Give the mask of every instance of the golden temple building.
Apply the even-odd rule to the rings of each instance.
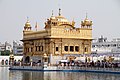
[[[52,16],[45,22],[45,25],[44,30],[37,30],[36,28],[36,31],[32,30],[31,24],[30,23],[28,19],[27,22],[25,24],[23,32],[23,39],[20,41],[23,41],[24,49],[24,56],[23,58],[24,62],[31,62],[29,61],[38,62],[44,62],[52,64],[56,64],[58,61],[63,59],[65,60],[69,60],[77,58],[81,54],[89,54],[91,53],[91,49],[92,33],[92,21],[88,20],[87,16],[84,20],[83,20],[78,28],[75,27],[75,22],[73,21],[68,21],[65,17],[61,15],[61,9],[59,9],[59,11],[58,16],[54,16],[52,12]],[[37,29],[37,25],[36,23],[36,27]]]

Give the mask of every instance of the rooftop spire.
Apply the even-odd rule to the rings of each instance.
[[[29,17],[27,15],[27,22],[29,22]]]
[[[36,31],[37,31],[38,25],[36,21],[35,29],[36,27]]]
[[[88,16],[88,15],[87,11],[86,14],[86,20]]]
[[[59,16],[61,16],[61,9],[59,7]]]
[[[53,15],[53,9],[52,11],[52,17]]]
[[[72,24],[72,26],[75,26],[75,22],[73,17]]]

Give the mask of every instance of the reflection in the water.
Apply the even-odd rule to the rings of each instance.
[[[116,74],[109,74],[95,73],[88,73],[80,72],[82,73],[78,72],[80,73],[76,72],[42,72],[32,71],[34,72],[28,71],[16,71],[18,72],[14,71],[10,71],[10,76],[12,74],[11,78],[9,79],[12,80],[119,80],[120,75]]]
[[[7,67],[0,67],[0,80],[9,80],[9,71]]]
[[[37,72],[24,71],[16,71],[18,72],[14,71],[10,71],[9,73],[10,77],[9,75],[10,79],[11,80],[44,80],[43,77],[44,73],[43,72],[39,72],[35,71]]]
[[[24,72],[23,70],[23,75],[22,80],[43,80],[43,72],[38,73],[40,72]]]
[[[92,73],[76,72],[47,72],[31,71],[9,71],[8,68],[4,67],[0,67],[0,80],[120,80],[120,75],[118,74],[110,74],[96,73]]]

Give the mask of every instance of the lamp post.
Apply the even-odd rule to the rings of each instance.
[[[12,67],[14,60],[14,55],[12,53],[9,58],[9,63]]]
[[[46,65],[48,64],[48,57],[46,53],[44,53],[43,58],[43,64]]]

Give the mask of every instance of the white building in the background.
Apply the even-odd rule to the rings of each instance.
[[[13,41],[13,54],[16,55],[22,55],[23,53],[23,46],[20,42],[16,41]]]
[[[5,44],[0,43],[0,51],[4,51],[7,50],[11,52],[12,52],[12,45],[6,41]]]
[[[0,41],[0,52],[5,50],[5,44],[2,44]]]
[[[107,41],[107,38],[105,38],[102,36],[96,40],[93,40],[92,45],[92,49],[90,50],[94,53],[120,53],[120,38],[113,39],[112,41]]]

